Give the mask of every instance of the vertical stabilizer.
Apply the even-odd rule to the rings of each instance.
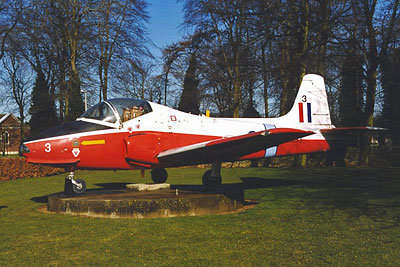
[[[284,116],[294,123],[298,123],[307,127],[324,128],[332,128],[329,108],[325,86],[324,80],[321,76],[314,74],[308,74],[304,76],[293,106],[289,113]]]

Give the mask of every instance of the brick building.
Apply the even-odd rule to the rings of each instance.
[[[0,114],[0,149],[1,155],[14,154],[18,154],[19,147],[21,142],[21,121],[11,113],[5,114]],[[24,131],[25,133],[25,136],[28,131],[29,127],[27,124]]]

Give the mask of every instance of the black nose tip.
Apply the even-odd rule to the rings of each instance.
[[[22,156],[23,154],[30,153],[30,151],[28,147],[24,144],[21,144],[19,148],[19,155]]]

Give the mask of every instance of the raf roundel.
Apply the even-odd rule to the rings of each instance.
[[[72,143],[73,147],[79,147],[80,143],[79,140],[75,139],[75,141],[74,139]]]

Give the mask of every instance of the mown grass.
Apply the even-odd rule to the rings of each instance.
[[[44,265],[57,266],[98,265],[117,266],[266,266],[287,265],[384,266],[400,266],[400,168],[378,169],[346,168],[333,168],[294,170],[266,169],[235,169],[222,169],[224,183],[246,188],[245,198],[259,203],[254,208],[235,214],[194,217],[183,217],[152,219],[103,219],[39,213],[37,209],[44,205],[46,195],[63,190],[64,175],[40,178],[31,178],[0,183],[0,266],[40,266]],[[140,182],[149,182],[148,173],[145,179],[140,178],[139,172],[78,171],[78,176],[86,180],[89,188],[94,188],[115,183]],[[169,182],[176,185],[185,184],[200,184],[203,168],[169,169]]]

